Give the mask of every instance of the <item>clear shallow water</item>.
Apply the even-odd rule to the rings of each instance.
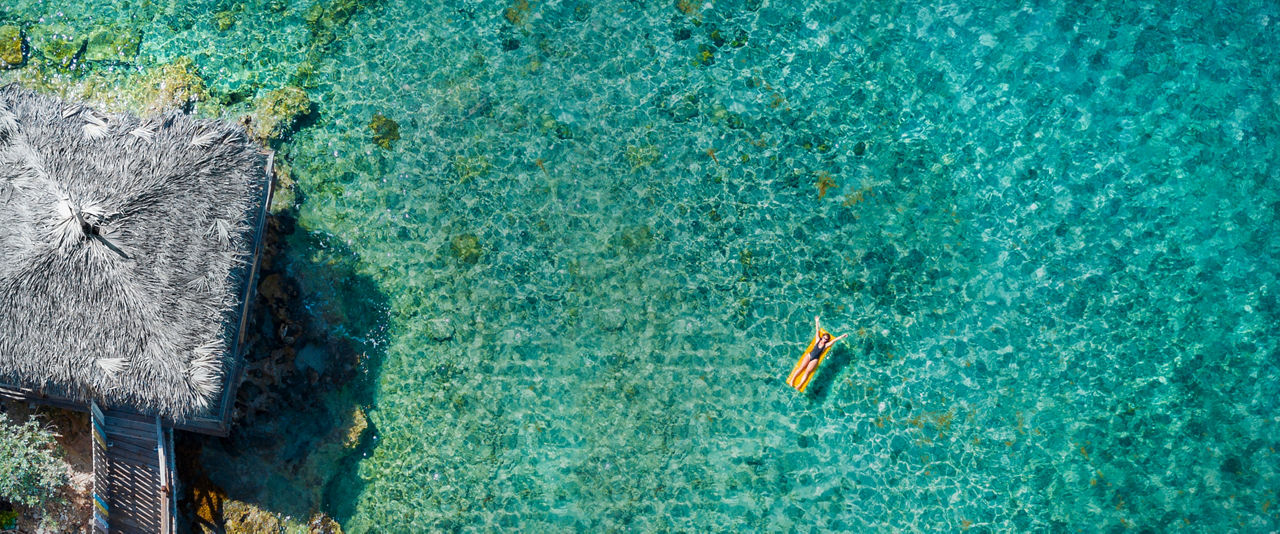
[[[1277,529],[1280,274],[1280,164],[1279,7],[1265,2],[1226,5],[1113,3],[1103,6],[737,2],[710,5],[552,2],[506,6],[381,2],[356,12],[329,49],[307,51],[306,3],[279,11],[249,2],[229,32],[216,31],[209,12],[143,5],[119,13],[91,6],[66,17],[142,19],[144,63],[191,55],[214,88],[277,88],[308,62],[318,117],[282,148],[299,183],[298,225],[346,244],[352,264],[389,297],[390,309],[371,411],[378,442],[328,501],[349,532],[469,528],[678,530],[1103,529]],[[809,396],[796,395],[782,381],[809,338],[813,315],[849,338],[822,368]],[[385,151],[369,140],[375,112],[399,121],[401,138]]]

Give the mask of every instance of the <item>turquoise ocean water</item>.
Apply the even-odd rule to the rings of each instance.
[[[191,57],[213,91],[258,93],[302,82],[317,111],[280,150],[297,182],[296,225],[315,238],[292,253],[342,262],[386,296],[387,312],[377,322],[368,409],[377,441],[322,502],[350,533],[465,529],[525,531],[960,531],[1268,531],[1280,528],[1280,90],[1280,6],[1273,2],[855,2],[707,1],[355,2],[324,47],[306,21],[312,2],[19,2],[5,15],[35,24],[120,21],[143,29],[140,65]],[[815,314],[835,333],[849,333],[803,396],[783,382],[810,337]],[[400,139],[379,148],[368,125],[376,113],[398,122]],[[230,13],[235,25],[219,30],[218,12]]]

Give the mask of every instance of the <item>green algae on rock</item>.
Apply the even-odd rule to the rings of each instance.
[[[297,119],[311,111],[312,104],[305,91],[297,87],[290,86],[272,91],[256,101],[251,127],[255,137],[265,142],[281,140],[287,137]]]
[[[339,523],[324,513],[320,513],[313,516],[309,521],[307,525],[308,530],[308,534],[343,534],[343,531]]]
[[[514,0],[509,7],[503,11],[503,16],[510,24],[518,26],[524,23],[528,18],[530,10],[530,3],[526,0]]]
[[[275,187],[269,209],[272,214],[277,214],[294,207],[297,200],[296,183],[292,176],[291,167],[286,158],[280,158],[276,160],[275,171]]]
[[[15,25],[0,26],[0,69],[9,69],[21,66],[25,61],[25,56],[23,48],[23,35],[20,27]]]
[[[453,161],[453,170],[458,179],[463,182],[469,181],[475,178],[483,176],[488,173],[492,165],[489,159],[483,155],[476,155],[474,156],[456,156]]]
[[[379,146],[384,149],[391,149],[391,141],[400,140],[399,127],[397,122],[378,113],[375,113],[370,122],[369,127],[373,132],[373,141]]]
[[[249,534],[272,533],[297,534],[342,534],[342,526],[323,512],[313,515],[303,524],[302,520],[289,516],[284,516],[250,503],[228,499],[224,503],[222,518],[225,526],[224,534]],[[200,525],[200,533],[212,533],[213,530],[204,525]]]
[[[224,11],[221,11],[214,14],[214,22],[219,31],[226,31],[231,29],[235,24],[235,12],[228,10]]]
[[[100,61],[124,63],[132,62],[138,54],[142,37],[140,31],[120,25],[95,27],[89,32],[85,46],[84,56],[85,61]]]
[[[229,499],[223,502],[222,518],[225,523],[225,533],[230,534],[243,534],[269,532],[284,532],[288,522],[276,514],[262,509],[252,504]]]
[[[352,16],[363,7],[359,0],[332,0],[327,3],[315,3],[307,12],[304,17],[307,25],[311,31],[314,42],[322,47],[334,42],[338,37],[340,32],[347,24]]]
[[[452,255],[464,263],[473,265],[477,263],[482,253],[478,238],[475,234],[467,233],[457,235],[451,240],[450,247],[450,251]]]
[[[653,145],[637,146],[631,145],[626,147],[624,154],[627,160],[631,165],[633,171],[639,170],[650,166],[657,162],[661,157],[661,153],[657,147]]]
[[[158,112],[173,109],[183,109],[208,98],[208,93],[204,82],[191,59],[186,57],[180,57],[175,60],[158,68],[150,73],[145,83],[143,107],[149,112]]]
[[[56,69],[72,69],[82,57],[87,41],[87,36],[79,34],[67,24],[54,24],[33,26],[27,30],[27,37],[33,57],[38,58],[44,63]]]

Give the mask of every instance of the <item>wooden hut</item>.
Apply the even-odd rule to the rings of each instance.
[[[10,85],[0,89],[0,395],[88,412],[94,421],[96,529],[138,533],[173,530],[172,432],[174,428],[225,436],[242,368],[248,307],[252,301],[266,211],[271,192],[272,156],[231,122],[196,119],[177,112],[149,118],[110,114]]]

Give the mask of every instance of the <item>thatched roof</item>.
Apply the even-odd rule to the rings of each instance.
[[[265,157],[238,126],[223,121],[194,119],[176,112],[153,118],[108,114],[9,85],[0,89],[0,383],[43,388],[74,399],[94,398],[109,405],[127,406],[176,418],[199,412],[214,404],[225,386],[224,372],[235,346],[234,338],[255,238],[254,222],[266,195]]]

